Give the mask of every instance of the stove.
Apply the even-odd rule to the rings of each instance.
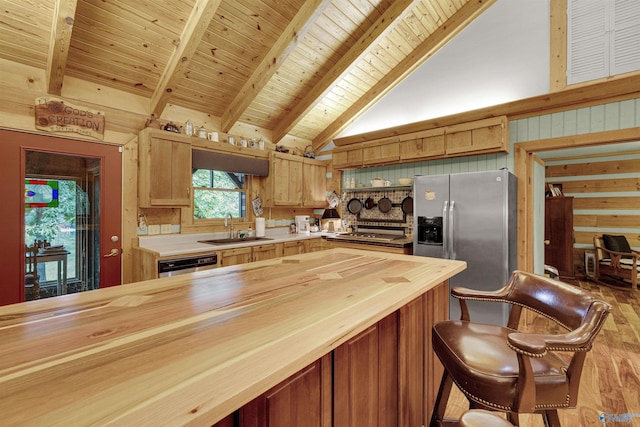
[[[337,240],[355,242],[360,242],[385,243],[392,242],[396,240],[405,239],[405,229],[401,227],[381,228],[383,227],[369,228],[360,227],[356,232],[338,234],[334,237],[329,238],[332,240]]]

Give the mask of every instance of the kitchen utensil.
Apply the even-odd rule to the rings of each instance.
[[[180,133],[180,128],[174,124],[170,120],[170,122],[164,125],[163,129],[166,131],[177,133]]]
[[[336,208],[338,205],[340,200],[338,196],[334,191],[330,196],[329,195],[328,201],[330,208]]]
[[[373,198],[369,195],[369,197],[365,200],[364,205],[364,207],[368,210],[372,209],[375,205],[375,202]]]
[[[378,207],[379,211],[383,213],[387,213],[391,210],[392,206],[392,201],[386,195],[382,195],[384,196],[378,201]]]
[[[375,178],[370,181],[372,187],[383,187],[384,185],[384,180],[381,178]]]
[[[207,137],[207,131],[205,127],[203,126],[201,126],[198,131],[198,137],[204,139],[208,138]]]
[[[188,119],[185,123],[185,133],[187,136],[191,136],[194,134],[193,123],[189,120]]]
[[[412,214],[413,212],[413,199],[411,196],[411,192],[409,192],[407,196],[402,200],[401,204],[401,208],[404,214]]]
[[[362,208],[362,201],[356,198],[352,198],[347,204],[347,209],[350,213],[355,215],[359,213],[360,212]]]
[[[409,186],[413,184],[413,178],[399,178],[398,180],[398,184],[402,186]]]

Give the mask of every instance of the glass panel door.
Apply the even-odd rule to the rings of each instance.
[[[3,243],[0,247],[0,258],[3,262],[3,280],[0,284],[0,305],[12,304],[35,298],[44,298],[121,284],[122,270],[121,242],[122,222],[122,147],[114,145],[41,134],[0,129],[0,181],[3,185],[0,213]]]
[[[100,243],[99,239],[100,223],[100,159],[89,157],[34,151],[25,151],[25,205],[24,214],[25,246],[37,245],[38,250],[36,258],[38,286],[34,287],[33,283],[25,283],[25,300],[56,296],[99,288]]]

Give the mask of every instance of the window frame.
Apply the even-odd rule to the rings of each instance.
[[[228,188],[208,187],[199,187],[193,186],[193,175],[196,171],[195,169],[192,173],[192,202],[189,210],[190,214],[191,225],[218,225],[224,223],[224,217],[218,218],[195,218],[195,203],[196,191],[218,191],[229,192],[244,193],[244,203],[239,207],[244,215],[239,217],[234,216],[234,221],[236,221],[240,224],[250,221],[249,201],[251,192],[251,184],[252,180],[248,174],[240,172],[235,172],[207,169],[196,169],[210,171],[211,173],[218,172],[224,173],[229,175],[236,174],[242,174],[244,178],[244,188],[238,188],[232,189]]]

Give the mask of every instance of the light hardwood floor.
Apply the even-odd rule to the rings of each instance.
[[[612,312],[587,358],[579,392],[578,406],[574,409],[558,410],[562,425],[567,427],[580,426],[640,426],[640,290],[623,290],[596,284],[589,281],[576,281],[571,283],[589,290],[599,295],[612,305]],[[456,389],[454,384],[454,389],[446,410],[446,417],[457,418],[468,409],[468,404],[464,396]],[[523,415],[520,419],[522,427],[536,427],[544,425],[540,415]],[[549,330],[550,325],[547,320],[536,315],[532,315],[527,318],[531,321],[530,327],[534,330]],[[629,422],[613,421],[603,424],[599,419],[601,413],[618,415],[631,414]]]

